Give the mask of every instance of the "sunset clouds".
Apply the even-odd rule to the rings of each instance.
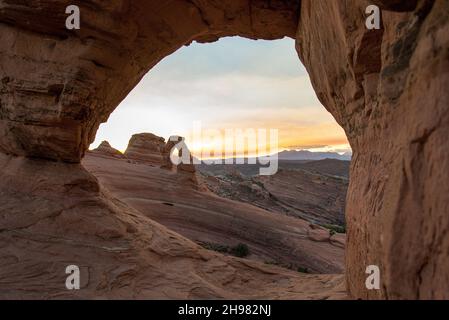
[[[199,120],[205,129],[240,129],[250,128],[279,129],[279,149],[323,149],[343,152],[349,149],[344,132],[317,99],[307,75],[296,54],[293,40],[289,39],[274,41],[255,41],[239,38],[226,38],[211,44],[193,44],[188,47],[184,47],[162,61],[146,75],[136,88],[132,91],[111,116],[107,123],[101,126],[93,146],[97,145],[103,140],[108,140],[116,148],[124,150],[131,135],[140,132],[150,132],[167,138],[171,135],[182,135],[188,137],[191,133],[193,123]]]

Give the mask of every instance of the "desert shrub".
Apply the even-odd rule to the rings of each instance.
[[[246,244],[240,243],[239,244],[231,248],[230,253],[235,256],[238,257],[242,258],[248,256],[250,252],[249,248]]]
[[[308,270],[308,268],[302,267],[298,267],[297,270],[298,272],[303,273],[309,273]]]
[[[204,242],[205,243],[200,243],[204,248],[210,250],[222,253],[228,253],[230,249],[228,246],[223,245],[214,243]]]
[[[238,245],[231,247],[225,245],[207,242],[199,242],[200,245],[206,249],[222,253],[234,255],[234,256],[242,258],[248,256],[250,253],[249,247],[246,244],[240,243]]]
[[[297,272],[304,273],[309,273],[309,269],[305,267],[297,266],[293,264],[286,264],[274,261],[265,261],[265,263],[269,265],[273,265],[287,269],[292,270],[296,270]]]
[[[346,233],[346,227],[344,226],[328,224],[324,224],[323,227],[327,229],[329,229],[330,234],[333,235],[336,233],[342,233],[340,234]]]

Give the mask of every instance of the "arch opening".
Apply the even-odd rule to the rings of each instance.
[[[316,98],[306,71],[297,58],[294,41],[288,38],[271,41],[255,41],[237,37],[223,39],[211,44],[194,43],[170,55],[153,68],[112,114],[108,122],[101,126],[96,140],[82,163],[109,189],[116,190],[118,198],[144,213],[152,219],[209,249],[228,254],[243,255],[242,250],[247,253],[243,257],[305,273],[343,273],[346,222],[344,217],[346,192],[349,182],[350,148],[344,132]],[[141,185],[136,180],[133,187],[120,188],[114,175],[135,176],[135,170],[140,170],[139,179],[165,181],[161,184],[148,182]],[[180,140],[170,140],[174,136],[182,136],[186,151],[192,154],[188,164],[173,164],[173,154],[183,149],[176,145]],[[120,170],[105,170],[109,163],[104,158],[105,153],[114,155],[112,162],[120,162]],[[116,152],[104,147],[104,139],[111,146],[122,151],[124,159],[117,160]],[[273,167],[271,161],[276,161],[275,169],[264,174],[262,168]],[[272,132],[276,131],[276,145],[270,145]],[[95,161],[103,163],[101,172],[96,169]],[[152,167],[147,171],[143,170],[147,164]],[[268,144],[263,146],[259,143],[263,140]]]

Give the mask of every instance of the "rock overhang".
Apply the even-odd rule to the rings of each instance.
[[[2,51],[5,76],[2,80],[2,112],[0,116],[0,130],[3,134],[0,144],[0,150],[8,154],[43,158],[78,163],[93,140],[99,124],[106,121],[109,115],[146,73],[163,58],[184,45],[196,40],[203,42],[214,41],[221,37],[237,35],[253,39],[277,39],[286,36],[295,38],[300,0],[266,1],[219,1],[207,3],[199,1],[158,2],[146,1],[88,1],[80,3],[82,21],[80,30],[67,30],[65,26],[65,9],[68,4],[64,1],[30,1],[23,3],[5,3],[0,9],[0,18],[4,47]]]
[[[0,152],[9,154],[78,163],[94,137],[98,127],[148,71],[163,58],[192,41],[213,41],[221,37],[238,35],[254,39],[273,39],[289,36],[297,39],[297,51],[309,72],[318,97],[345,130],[354,151],[347,205],[348,234],[347,269],[348,288],[352,296],[366,298],[416,298],[447,297],[448,256],[444,254],[449,246],[445,232],[449,224],[447,215],[449,187],[446,179],[449,168],[449,159],[446,135],[448,127],[448,93],[443,91],[448,80],[447,50],[449,46],[448,5],[443,1],[423,1],[372,0],[383,9],[383,30],[371,38],[364,25],[366,1],[350,0],[255,1],[237,0],[204,2],[200,1],[153,2],[147,1],[85,1],[80,4],[83,17],[81,30],[68,32],[64,26],[66,1],[28,1],[18,3],[6,2],[0,6],[1,64],[2,68],[0,104]],[[382,291],[367,291],[364,285],[365,275],[363,265],[378,263],[384,276]],[[416,233],[425,235],[421,241],[416,240]],[[422,104],[426,104],[426,115],[422,113]]]

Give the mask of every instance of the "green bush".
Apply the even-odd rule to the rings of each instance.
[[[233,255],[240,258],[247,257],[250,253],[249,247],[245,244],[241,243],[233,247],[231,247],[224,245],[214,243],[204,242],[200,242],[198,243],[206,249],[211,250],[222,253],[229,254]]]
[[[333,235],[336,233],[340,233],[341,234],[346,233],[346,227],[344,226],[328,224],[325,224],[321,226],[325,227],[323,228],[329,229],[330,234]]]
[[[207,243],[201,243],[201,245],[205,248],[209,250],[211,250],[222,253],[228,253],[229,249],[227,246],[213,243],[209,243],[205,242]]]
[[[303,273],[309,273],[308,270],[308,268],[302,267],[298,267],[297,270],[298,272]]]
[[[240,243],[239,244],[231,248],[230,253],[235,256],[238,257],[242,258],[248,256],[250,252],[249,248],[246,244]]]

